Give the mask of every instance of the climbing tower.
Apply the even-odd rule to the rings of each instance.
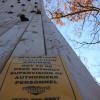
[[[100,100],[100,88],[95,82],[90,74],[86,68],[81,62],[75,53],[53,23],[49,21],[49,19],[45,12],[42,0],[0,0],[0,100]]]

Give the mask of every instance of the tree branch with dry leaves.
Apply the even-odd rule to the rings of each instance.
[[[96,44],[100,43],[99,34],[100,36],[100,1],[98,0],[66,0],[66,2],[63,1],[65,0],[57,0],[58,8],[57,8],[53,11],[48,10],[51,16],[51,19],[55,20],[57,24],[64,25],[63,21],[60,19],[65,18],[66,18],[70,20],[70,21],[77,22],[81,21],[82,22],[83,20],[82,29],[83,29],[85,25],[86,22],[89,21],[94,22],[93,29],[91,35],[91,41],[86,42],[88,41],[76,42],[79,44],[83,45],[92,44]],[[61,1],[63,4],[64,10],[61,9],[63,8],[60,8]]]

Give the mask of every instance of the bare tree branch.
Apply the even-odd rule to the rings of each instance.
[[[90,11],[94,12],[92,11],[96,12],[100,12],[100,8],[99,10],[95,9],[85,9],[87,10],[82,10],[70,13],[66,15],[63,15],[59,17],[53,17],[53,15],[51,19],[57,19],[69,16],[72,16],[78,14],[88,12],[92,12]]]

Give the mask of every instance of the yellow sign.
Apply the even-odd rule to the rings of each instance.
[[[0,94],[0,100],[76,100],[75,95],[73,92],[73,90],[70,83],[65,71],[63,62],[62,62],[60,57],[17,57],[10,62],[9,66],[7,65],[8,68],[3,82],[2,82]]]

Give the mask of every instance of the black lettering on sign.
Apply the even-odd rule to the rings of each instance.
[[[23,87],[23,90],[25,90],[30,94],[34,95],[38,95],[43,93],[50,89],[50,86],[42,87],[44,86],[29,86],[27,87]]]
[[[60,97],[48,97],[46,98],[31,98],[31,100],[60,100]]]
[[[12,100],[30,100],[27,98],[12,98]]]
[[[62,65],[62,61],[60,57],[19,57],[14,59],[13,59],[10,65],[10,67],[8,63],[9,68],[7,74],[0,93],[0,100],[68,100],[68,98],[71,100],[75,100],[71,87],[69,81],[65,72],[64,65],[63,63]],[[9,94],[8,92],[9,89]]]
[[[57,84],[57,81],[53,80],[47,80],[35,81],[30,81],[26,80],[28,81],[24,81],[20,80],[22,81],[15,81],[15,85],[16,83],[17,85],[20,84],[29,84],[27,85],[34,84]]]

